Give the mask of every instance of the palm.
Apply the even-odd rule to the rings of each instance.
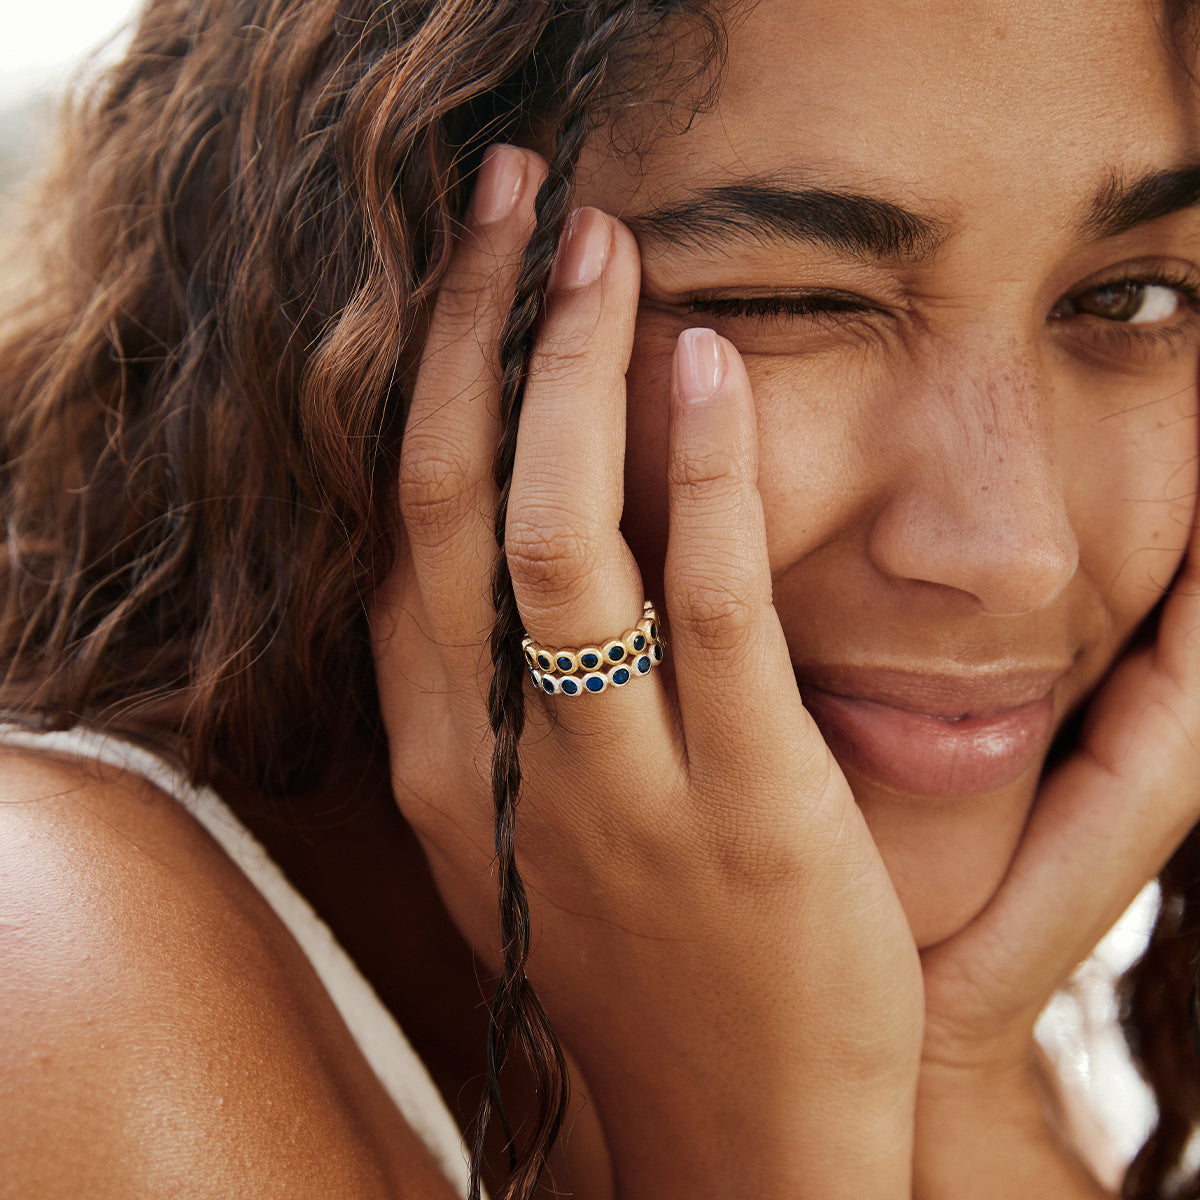
[[[1200,817],[1200,559],[1195,533],[1188,560],[1164,608],[1157,643],[1126,656],[1091,704],[1077,749],[1044,780],[1019,851],[1001,888],[984,912],[956,937],[924,954],[927,1014],[925,1057],[960,1062],[968,1045],[993,1044],[1013,1034],[1029,1033],[1039,1012],[1073,967],[1087,954]]]

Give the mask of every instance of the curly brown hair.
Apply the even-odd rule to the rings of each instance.
[[[382,752],[365,607],[393,560],[399,529],[395,482],[408,385],[429,311],[486,145],[498,140],[533,142],[549,150],[550,170],[501,352],[507,434],[498,458],[499,538],[527,360],[582,141],[621,78],[645,78],[649,52],[665,22],[690,13],[705,34],[685,76],[703,79],[720,43],[720,25],[688,0],[149,0],[126,56],[65,114],[59,160],[34,203],[38,266],[0,338],[0,499],[6,519],[0,651],[6,670],[0,704],[11,718],[48,728],[90,722],[178,757],[197,782],[230,776],[258,793],[291,794],[316,786],[349,741]],[[524,1151],[512,1147],[510,1194],[532,1191],[565,1104],[565,1067],[547,1020],[524,976],[529,926],[513,841],[522,704],[517,614],[500,554],[493,696],[501,934],[506,956],[495,1008],[475,1167],[509,1043],[517,1036],[535,1067],[541,1120]]]
[[[366,604],[393,561],[399,530],[394,486],[409,383],[427,315],[486,145],[508,139],[547,149],[551,167],[501,349],[504,436],[496,464],[499,543],[527,361],[582,142],[633,86],[647,96],[663,70],[683,70],[690,104],[701,104],[721,58],[722,24],[701,0],[148,0],[127,53],[67,114],[59,160],[33,205],[38,264],[0,336],[0,497],[8,535],[0,557],[2,696],[8,718],[47,728],[87,721],[177,756],[197,782],[231,775],[261,793],[298,793],[318,783],[349,739],[382,752],[366,617]],[[505,1055],[514,1037],[526,1047],[537,1073],[541,1120],[524,1147],[513,1147],[508,1197],[531,1195],[563,1112],[565,1068],[548,1022],[524,976],[529,920],[513,847],[523,705],[518,619],[502,553],[495,578],[494,788],[504,970],[496,1000],[475,1168]],[[1200,843],[1193,833],[1164,875],[1164,906],[1150,950],[1125,984],[1128,1036],[1159,1101],[1161,1121],[1127,1177],[1129,1200],[1200,1195],[1200,1171],[1180,1181],[1180,1160],[1200,1117],[1200,1072],[1184,1050],[1200,932]],[[658,62],[651,50],[681,16],[699,25],[695,61]],[[1165,25],[1190,63],[1190,3],[1165,0]]]

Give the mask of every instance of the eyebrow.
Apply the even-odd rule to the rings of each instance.
[[[1200,204],[1200,162],[1165,170],[1152,172],[1130,181],[1115,173],[1093,202],[1086,228],[1088,233],[1098,238],[1112,237]]]
[[[936,252],[950,231],[948,224],[880,197],[836,189],[793,185],[766,180],[745,180],[701,189],[685,202],[626,216],[624,220],[639,239],[704,249],[729,238],[749,238],[764,242],[804,241],[863,258],[921,261]],[[1115,172],[1091,202],[1081,229],[1095,240],[1112,237],[1200,204],[1200,162],[1152,172],[1130,180]]]
[[[817,243],[859,257],[921,259],[934,252],[946,233],[940,223],[882,198],[827,188],[788,185],[769,181],[747,180],[700,189],[689,201],[669,207],[661,207],[623,218],[638,238],[702,248],[727,237],[747,237],[762,241],[795,240]]]

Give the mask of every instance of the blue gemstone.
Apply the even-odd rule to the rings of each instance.
[[[559,670],[566,672],[572,671],[574,666],[570,658],[566,657],[558,657],[557,662]]]
[[[549,694],[553,694],[555,690],[555,684],[553,678],[543,678],[542,683],[543,689]]]
[[[653,639],[657,639],[659,635],[657,625],[652,622],[650,629],[650,637]]]
[[[553,663],[550,657],[543,653],[538,653],[538,662],[543,670],[549,670],[553,668]]]
[[[646,674],[651,668],[651,662],[650,658],[646,656],[642,656],[637,661],[635,665],[639,674]]]
[[[634,650],[640,652],[646,647],[646,638],[640,633],[635,635],[633,640]]]
[[[610,659],[614,662],[619,662],[624,658],[625,654],[624,648],[621,646],[614,646],[609,649],[608,654]]]
[[[591,677],[584,682],[587,689],[595,693],[602,691],[605,685],[604,680],[599,677]]]
[[[576,695],[580,689],[577,681],[571,678],[561,681],[560,687],[563,693],[570,695]]]
[[[661,662],[663,657],[663,651],[661,645],[656,644],[653,648],[652,652],[655,662]]]
[[[630,674],[628,668],[622,667],[612,673],[611,682],[618,686],[624,685],[630,679]]]
[[[599,656],[593,653],[589,653],[580,657],[580,662],[583,667],[587,669],[593,669],[599,665]]]

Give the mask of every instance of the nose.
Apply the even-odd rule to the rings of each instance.
[[[891,464],[884,496],[869,530],[869,553],[877,568],[888,576],[951,588],[973,596],[985,612],[1016,616],[1046,607],[1063,592],[1078,567],[1079,547],[1068,515],[1064,485],[1055,461],[1050,404],[1036,364],[1011,352],[982,365],[976,357],[973,373],[952,362],[910,390],[880,451]]]

